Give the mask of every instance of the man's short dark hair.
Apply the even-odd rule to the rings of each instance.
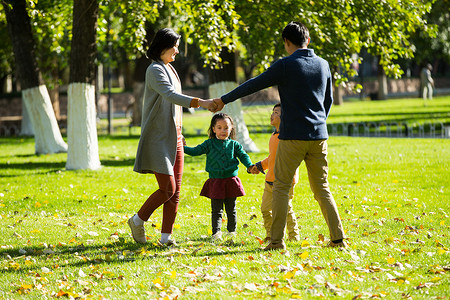
[[[295,45],[302,48],[307,46],[308,44],[309,35],[309,31],[306,26],[299,22],[296,22],[292,21],[283,29],[282,36],[283,40],[286,39],[293,43]]]

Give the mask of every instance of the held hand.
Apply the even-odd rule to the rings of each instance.
[[[211,104],[210,104],[208,109],[209,111],[214,113],[215,112],[216,112],[218,107],[216,103],[211,99],[208,101],[211,101]]]
[[[215,110],[211,112],[215,112],[214,113],[222,110],[223,109],[225,105],[221,99],[222,98],[217,98],[213,99],[214,102],[217,106],[216,110]]]
[[[206,109],[212,112],[217,108],[217,106],[214,101],[210,99],[208,100],[204,100],[200,99],[198,103],[201,107]]]
[[[185,139],[183,135],[182,138],[183,146],[186,146],[187,144]]]
[[[256,166],[253,166],[252,170],[252,174],[256,174],[254,175],[260,174],[260,172]]]
[[[260,172],[256,166],[255,165],[251,165],[253,166],[250,166],[247,170],[248,173],[255,174],[255,175],[260,173]]]

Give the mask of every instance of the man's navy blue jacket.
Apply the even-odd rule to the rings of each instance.
[[[281,119],[279,139],[284,140],[313,140],[328,139],[328,134],[326,124],[326,120],[329,114],[333,100],[332,91],[332,81],[331,74],[328,62],[314,54],[313,49],[298,49],[291,55],[278,60],[263,73],[258,76],[247,81],[220,98],[225,104],[268,87],[277,85],[281,101],[282,112]]]

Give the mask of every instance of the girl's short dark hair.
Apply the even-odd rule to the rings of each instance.
[[[309,31],[306,26],[299,22],[291,22],[283,29],[282,36],[283,40],[286,39],[293,43],[295,45],[301,47],[306,47],[308,43],[309,35]]]
[[[154,61],[160,60],[161,55],[164,50],[169,49],[176,45],[181,36],[174,32],[174,30],[169,28],[163,28],[158,31],[152,41],[147,52],[147,56]]]
[[[235,139],[235,134],[236,136],[235,129],[235,128],[233,120],[228,114],[224,113],[218,113],[212,116],[211,123],[208,129],[208,133],[209,139],[213,139],[217,137],[216,136],[213,130],[213,128],[216,124],[218,120],[223,120],[228,119],[230,122],[232,127],[229,138],[231,139]]]

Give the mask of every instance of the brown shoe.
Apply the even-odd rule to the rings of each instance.
[[[128,224],[131,230],[132,235],[134,240],[138,243],[147,243],[145,232],[145,229],[143,225],[135,225],[133,220],[133,217],[132,217],[128,220]]]
[[[330,241],[327,246],[328,247],[342,248],[346,248],[347,247],[347,243],[346,245],[345,241],[339,242],[340,243],[335,243],[332,241]]]
[[[264,242],[269,242],[271,239],[271,237],[267,236],[264,240]]]
[[[288,240],[291,241],[299,241],[300,239],[301,238],[297,235],[291,237],[289,237]]]
[[[264,249],[264,251],[281,250],[285,250],[286,248],[285,244],[284,242],[273,244],[275,243],[270,242]]]

